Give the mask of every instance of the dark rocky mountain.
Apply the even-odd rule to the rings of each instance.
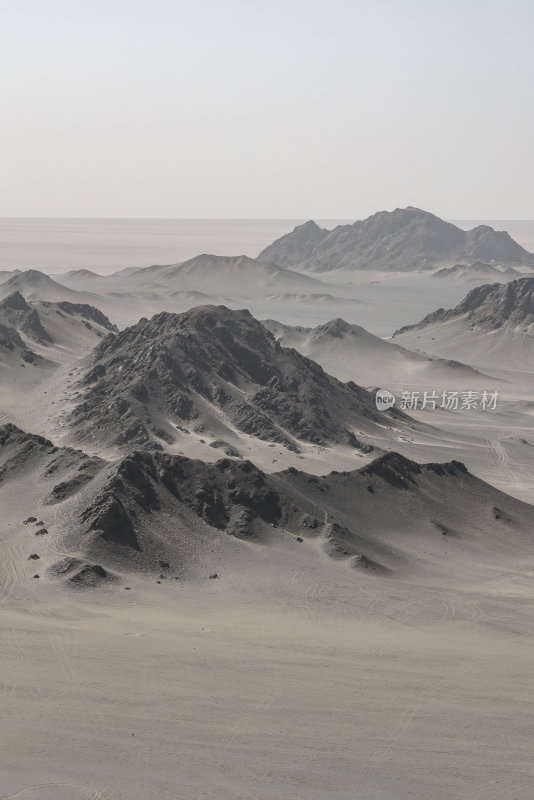
[[[249,462],[224,459],[214,464],[161,453],[134,452],[114,467],[108,482],[79,516],[78,536],[83,535],[82,553],[89,561],[101,563],[108,569],[157,569],[164,562],[174,574],[186,576],[205,565],[211,570],[224,571],[227,555],[222,548],[214,558],[214,545],[230,537],[235,552],[236,540],[262,546],[289,539],[322,540],[324,550],[334,558],[350,561],[354,567],[382,573],[399,570],[407,561],[422,558],[421,545],[441,542],[445,536],[459,541],[461,547],[476,545],[498,552],[500,548],[530,541],[533,508],[502,493],[470,474],[462,463],[420,465],[396,453],[388,453],[361,469],[318,477],[292,469],[268,475]]]
[[[388,212],[379,212],[366,219],[350,225],[341,225],[331,230],[321,229],[313,222],[308,222],[274,242],[260,253],[258,259],[288,268],[301,267],[317,272],[325,272],[337,269],[360,269],[397,270],[428,269],[462,262],[489,261],[504,264],[534,264],[534,257],[512,239],[507,232],[496,231],[488,226],[479,226],[467,232],[429,213],[413,207]]]
[[[92,503],[81,513],[78,533],[84,536],[84,556],[113,568],[156,569],[161,560],[185,574],[193,561],[207,557],[210,542],[220,533],[262,546],[290,536],[305,539],[323,538],[325,550],[335,558],[353,559],[354,566],[382,572],[399,567],[403,559],[403,536],[421,527],[437,538],[447,534],[464,537],[479,536],[495,523],[494,505],[498,494],[499,508],[514,509],[514,526],[522,531],[528,507],[504,497],[469,474],[461,463],[419,465],[395,453],[389,453],[360,470],[317,477],[294,469],[267,475],[250,462],[224,459],[214,464],[161,453],[135,452],[119,463]],[[468,496],[482,514],[478,520],[466,520],[465,510]],[[454,493],[464,512],[450,515],[447,505]],[[501,512],[511,524],[508,510]]]
[[[81,385],[81,401],[71,415],[70,421],[79,438],[90,436],[110,444],[155,448],[175,440],[177,427],[223,439],[230,429],[271,442],[278,442],[291,449],[297,449],[300,441],[319,444],[342,443],[357,447],[387,426],[412,424],[410,420],[394,410],[385,415],[377,412],[373,395],[351,382],[345,384],[325,373],[319,365],[294,350],[281,347],[268,330],[247,311],[234,311],[222,306],[200,306],[182,314],[160,313],[102,341],[96,349]]]
[[[256,558],[277,560],[277,547],[294,547],[297,561],[307,544],[318,540],[324,552],[357,568],[377,573],[401,572],[404,566],[418,564],[424,570],[448,569],[441,559],[449,547],[465,554],[466,570],[481,558],[498,556],[500,550],[522,550],[531,538],[532,506],[509,497],[470,474],[462,463],[418,464],[396,453],[387,453],[361,469],[318,477],[293,469],[268,475],[248,461],[224,459],[213,464],[162,453],[135,452],[112,464],[85,455],[82,451],[54,447],[51,442],[10,425],[0,428],[0,499],[27,480],[39,480],[48,493],[40,508],[21,509],[20,536],[43,535],[41,515],[50,521],[37,550],[49,577],[62,580],[74,589],[116,583],[120,576],[139,571],[163,580],[173,577],[186,578],[248,568]],[[32,536],[25,549],[35,552],[36,546]],[[307,556],[320,557],[315,547]],[[272,544],[271,556],[264,549]]]
[[[482,285],[471,290],[464,299],[453,309],[440,309],[428,315],[419,323],[399,329],[394,335],[401,334],[437,323],[458,319],[462,319],[469,323],[470,328],[491,331],[505,327],[510,329],[519,328],[525,332],[534,332],[534,277],[526,277],[503,284],[499,283]]]

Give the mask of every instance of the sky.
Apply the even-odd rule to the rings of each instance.
[[[534,219],[534,79],[534,1],[446,0],[324,0],[272,0],[268,4],[241,0],[84,0],[0,0],[0,216],[238,218],[362,218],[378,210],[414,205],[452,219]]]

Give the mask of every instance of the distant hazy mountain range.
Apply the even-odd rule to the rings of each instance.
[[[322,229],[313,220],[296,227],[294,231],[280,238],[261,252],[257,259],[287,268],[296,267],[322,272],[343,269],[407,270],[432,268],[480,261],[503,264],[534,265],[534,256],[518,244],[504,231],[496,231],[485,224],[466,231],[432,214],[413,207],[379,212],[362,221],[338,226],[332,230]]]

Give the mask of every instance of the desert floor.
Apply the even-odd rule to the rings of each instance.
[[[280,570],[280,575],[230,576],[196,586],[168,581],[162,586],[135,577],[130,591],[69,594],[50,585],[36,606],[33,594],[7,596],[1,628],[1,797],[29,800],[127,800],[242,800],[316,800],[327,798],[376,800],[530,798],[534,776],[532,757],[532,666],[534,655],[531,615],[534,582],[534,562],[510,563],[457,583],[452,560],[448,587],[369,577],[324,560],[320,567],[305,563],[302,571]]]

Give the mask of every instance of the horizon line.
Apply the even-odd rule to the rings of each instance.
[[[0,220],[87,220],[100,221],[123,220],[128,221],[132,220],[147,221],[155,220],[162,221],[213,221],[217,222],[224,221],[270,221],[274,222],[281,221],[315,220],[332,221],[341,220],[345,221],[365,219],[352,216],[324,216],[320,215],[310,216],[256,217],[216,217],[208,216],[204,217],[137,216],[68,216],[52,215],[48,216],[24,215],[0,215]],[[448,221],[459,221],[466,222],[483,220],[505,222],[534,222],[534,217],[469,216],[471,217],[440,217]]]

